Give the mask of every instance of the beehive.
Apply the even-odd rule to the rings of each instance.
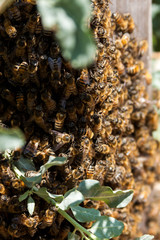
[[[92,12],[91,25],[97,46],[97,55],[92,66],[78,71],[72,68],[69,63],[64,60],[53,33],[42,28],[40,15],[36,12],[36,5],[25,1],[14,3],[0,18],[0,32],[1,36],[0,47],[0,89],[1,93],[0,100],[0,118],[3,124],[9,127],[20,127],[26,135],[27,143],[23,150],[13,152],[13,159],[17,160],[22,153],[25,157],[33,157],[37,169],[48,160],[49,155],[67,156],[69,162],[65,166],[52,168],[43,178],[40,186],[46,186],[52,193],[63,194],[69,189],[76,185],[83,179],[90,178],[99,180],[101,184],[108,185],[113,188],[128,189],[133,188],[135,193],[133,202],[126,208],[118,210],[111,210],[101,203],[85,202],[84,206],[88,207],[92,205],[101,210],[102,214],[114,216],[125,223],[125,228],[122,235],[115,239],[131,239],[141,233],[138,226],[142,219],[147,200],[156,177],[154,158],[158,145],[151,132],[157,128],[157,114],[148,97],[146,86],[151,83],[151,76],[141,60],[147,48],[147,42],[143,40],[139,42],[130,35],[135,27],[133,18],[129,13],[121,14],[117,12],[112,14],[109,8],[108,1],[96,0],[92,2]],[[52,208],[37,198],[35,211],[32,217],[28,216],[25,202],[19,203],[17,198],[26,188],[22,181],[18,180],[6,161],[1,161],[0,171],[1,193],[0,200],[1,222],[0,233],[3,239],[55,239],[65,239],[65,233],[72,227]]]

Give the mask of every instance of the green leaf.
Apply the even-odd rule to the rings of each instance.
[[[34,211],[35,207],[35,203],[34,199],[30,196],[29,195],[27,202],[27,208],[30,215],[32,215]]]
[[[39,189],[38,189],[35,190],[35,187],[33,192],[38,195],[38,196],[42,198],[49,203],[52,203],[53,201],[56,202],[54,201],[61,202],[63,199],[63,195],[58,195],[52,194],[47,191],[47,188],[43,187]]]
[[[17,148],[21,148],[25,143],[25,139],[24,135],[21,130],[17,129],[13,128],[15,129],[0,128],[0,151],[2,151],[2,152],[8,149],[13,150]]]
[[[77,221],[78,220],[80,222],[88,222],[93,221],[99,218],[101,215],[99,211],[95,209],[91,208],[85,208],[78,206],[72,206],[71,209],[73,214]]]
[[[39,173],[36,172],[33,177],[26,177],[22,175],[21,177],[20,175],[20,178],[26,185],[27,186],[30,188],[31,188],[36,184],[40,183],[42,179],[42,175],[43,174]]]
[[[69,232],[68,235],[68,240],[80,240],[80,236],[74,233]]]
[[[140,237],[135,239],[136,240],[150,240],[154,239],[154,236],[150,235],[144,235]]]
[[[95,180],[88,179],[81,182],[77,190],[78,190],[82,193],[85,198],[98,201],[103,201],[110,207],[115,208],[122,208],[128,205],[128,203],[132,200],[133,196],[133,190],[128,190],[124,191],[118,190],[114,191],[109,187],[100,185],[99,181]]]
[[[27,159],[21,156],[21,158],[17,161],[14,162],[14,165],[23,173],[25,173],[27,171],[36,171],[36,169],[32,159]]]
[[[83,197],[82,193],[77,190],[73,190],[75,191],[72,191],[68,194],[66,195],[65,193],[63,201],[59,204],[59,208],[63,210],[67,210],[68,208],[73,206],[78,205],[82,202],[84,201],[84,197]]]
[[[124,226],[123,222],[121,222],[111,217],[103,216],[102,216],[94,223],[90,229],[87,229],[94,234],[96,236],[101,239],[110,239],[118,236],[122,233]]]
[[[20,195],[19,200],[19,202],[22,202],[23,201],[29,196],[30,192],[28,189],[24,194]]]
[[[60,166],[65,164],[67,159],[68,158],[62,157],[56,157],[50,156],[48,161],[46,162],[48,163],[46,163],[40,167],[40,171],[42,175],[51,167],[54,166]]]
[[[96,48],[92,37],[88,28],[87,27],[87,23],[90,16],[90,4],[89,0],[72,0],[72,4],[69,0],[53,0],[55,1],[50,0],[46,1],[47,0],[39,0],[37,4],[40,13],[42,17],[42,23],[45,28],[51,30],[56,29],[56,36],[59,41],[60,45],[62,49],[62,54],[66,60],[70,60],[73,67],[77,68],[84,67],[92,62],[94,58]]]

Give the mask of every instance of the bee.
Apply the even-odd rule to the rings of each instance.
[[[42,230],[43,229],[47,227],[50,227],[53,223],[53,222],[55,219],[57,214],[56,213],[56,212],[49,209],[48,208],[45,212],[45,214],[44,214],[42,222],[39,226]]]
[[[28,63],[24,61],[20,64],[19,69],[19,76],[21,80],[23,85],[28,82]]]
[[[48,131],[47,129],[49,125],[47,126],[46,122],[45,121],[45,114],[41,105],[37,105],[34,111],[33,118],[36,124],[46,132]]]
[[[26,31],[32,34],[34,34],[36,27],[38,20],[39,22],[38,18],[39,20],[39,16],[36,12],[36,14],[30,15],[28,20],[24,29],[24,32],[26,32]]]
[[[86,137],[84,137],[81,142],[81,147],[83,151],[83,159],[86,159],[87,157],[92,158],[94,155],[94,151],[92,147],[93,142],[92,141],[92,140]]]
[[[77,83],[76,81],[77,84],[79,93],[80,93],[84,92],[86,88],[90,83],[89,74],[87,69],[83,69],[79,78],[77,78]]]
[[[6,88],[4,88],[1,93],[1,97],[8,101],[11,105],[15,106],[15,97],[13,92],[10,92],[12,91]]]
[[[5,239],[9,239],[9,235],[7,231],[6,224],[1,215],[0,220],[0,233],[1,237],[3,237]]]
[[[142,74],[142,79],[144,79],[148,86],[149,85],[150,85],[152,81],[152,76],[147,69],[143,69],[142,73],[141,76]]]
[[[18,7],[14,4],[14,6],[13,4],[10,8],[9,6],[8,12],[9,18],[12,20],[13,19],[17,21],[17,22],[20,21],[21,21],[21,13]]]
[[[103,126],[102,122],[102,118],[95,114],[92,116],[92,117],[94,121],[93,123],[94,125],[93,124],[94,137],[98,136],[98,133],[99,135],[101,128],[102,130],[102,124]]]
[[[9,122],[14,112],[14,108],[11,106],[9,106],[3,114],[3,116],[1,118],[2,122]]]
[[[25,106],[24,93],[22,91],[18,91],[16,95],[16,105],[19,112],[20,110],[20,112],[25,110]]]
[[[2,58],[7,65],[11,64],[9,62],[7,51],[7,48],[4,46],[2,42],[0,42],[0,56],[2,56]]]
[[[24,1],[33,5],[36,5],[36,0],[24,0]]]
[[[81,99],[83,103],[87,105],[89,113],[90,112],[92,112],[94,110],[95,106],[95,102],[91,94],[86,93],[82,93],[80,96]]]
[[[124,19],[128,21],[128,23],[127,32],[132,33],[133,32],[135,28],[135,24],[133,19],[130,13],[127,13],[123,14]]]
[[[20,191],[22,191],[25,186],[24,182],[18,179],[13,179],[11,183],[12,187],[17,190]]]
[[[39,72],[40,79],[44,79],[48,78],[49,71],[48,70],[48,65],[49,67],[48,63],[48,59],[47,55],[41,55],[39,58],[39,70],[38,68]]]
[[[61,68],[62,62],[61,57],[60,57],[53,59],[50,57],[48,57],[48,63],[50,68],[52,72],[51,75],[52,78],[55,79],[60,80],[61,76]]]
[[[139,42],[138,49],[138,57],[140,58],[147,52],[148,48],[148,44],[147,40],[143,40]]]
[[[13,26],[11,24],[10,20],[7,18],[5,18],[4,21],[4,27],[6,32],[10,38],[15,38],[17,35],[17,29]]]
[[[13,237],[14,238],[18,238],[26,234],[26,230],[25,232],[23,228],[23,234],[20,230],[20,228],[18,224],[14,223],[13,222],[10,226],[9,224],[8,231],[9,235]]]
[[[115,173],[112,179],[112,183],[115,184],[121,184],[122,182],[123,180],[124,182],[126,172],[125,168],[122,166],[117,166],[115,172]]]
[[[55,140],[57,143],[64,144],[69,143],[72,139],[72,135],[70,135],[66,133],[58,133],[56,136]]]
[[[40,83],[39,80],[37,73],[38,69],[38,61],[35,59],[30,59],[30,62],[28,70],[29,76],[30,81],[34,83],[35,83],[38,88],[40,87]]]
[[[85,106],[79,98],[76,98],[75,100],[75,104],[76,110],[78,115],[83,115],[85,108]]]
[[[122,38],[116,40],[115,43],[117,48],[121,48],[120,49],[125,47],[126,45],[127,47],[130,40],[130,35],[127,33],[125,33],[122,37]]]
[[[93,179],[95,174],[95,166],[90,165],[86,170],[86,178],[89,179]]]
[[[70,106],[67,110],[68,114],[68,117],[70,121],[77,122],[77,117],[76,110],[77,110],[74,106]]]
[[[0,183],[0,194],[4,195],[7,194],[7,191],[4,185],[5,184]]]
[[[55,111],[56,107],[56,103],[54,99],[53,100],[50,92],[46,90],[46,92],[45,90],[42,94],[41,92],[41,96],[42,102],[43,100],[45,104],[49,113],[53,113]]]
[[[32,137],[31,139],[27,144],[24,149],[23,154],[25,157],[31,158],[36,156],[38,148],[40,141],[40,139],[36,137]]]
[[[11,123],[11,127],[16,128],[20,127],[21,123],[21,117],[20,119],[19,115],[16,115],[12,116],[11,122],[9,123]]]
[[[62,112],[58,112],[56,115],[55,124],[54,125],[54,129],[58,131],[62,131],[64,123],[66,117],[66,113]]]
[[[98,146],[95,148],[96,151],[101,153],[104,154],[108,154],[110,152],[110,148],[107,144],[103,144]]]
[[[117,138],[116,140],[115,136],[111,135],[107,138],[107,141],[110,147],[114,148],[115,149],[117,145]]]
[[[69,99],[68,98],[72,95],[70,94],[77,95],[77,88],[75,82],[75,78],[69,73],[65,73],[64,79],[65,77],[65,82],[66,86],[64,90],[64,95],[65,99]]]
[[[61,231],[59,233],[57,237],[57,240],[65,240],[67,238],[68,234],[70,231],[70,226],[66,225],[64,226],[63,226]]]
[[[138,64],[133,64],[135,65],[132,65],[128,67],[127,68],[127,73],[130,75],[134,75],[140,72],[140,68]]]
[[[29,114],[34,110],[36,106],[37,94],[37,90],[33,88],[27,93],[27,109]]]
[[[104,179],[106,182],[111,181],[112,181],[113,178],[115,174],[116,170],[116,162],[114,156],[114,155],[109,153],[108,155],[107,153],[106,159],[106,163],[105,161],[106,165],[106,176],[105,174]]]
[[[105,132],[107,136],[111,135],[112,131],[112,127],[110,122],[106,120],[104,120],[104,124]]]
[[[157,129],[158,127],[158,115],[157,111],[153,108],[151,109],[150,109],[147,115],[147,117],[146,122],[147,120],[147,125],[149,128],[150,129],[153,131]]]
[[[120,13],[116,12],[112,14],[113,19],[115,19],[116,24],[117,24],[120,29],[120,30],[125,31],[127,29],[128,25],[128,21],[126,21]]]

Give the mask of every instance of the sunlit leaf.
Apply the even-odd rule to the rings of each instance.
[[[43,175],[50,167],[55,166],[61,166],[65,164],[67,160],[67,158],[63,157],[56,157],[50,156],[48,161],[43,165],[40,167],[40,171],[42,174]]]
[[[92,227],[89,229],[88,230],[90,231],[99,238],[102,239],[110,239],[118,236],[122,233],[124,226],[124,224],[123,223],[119,221],[114,218],[105,216],[101,216],[95,223],[93,223]]]
[[[37,173],[37,172],[33,174],[35,175],[31,177],[21,176],[20,178],[26,185],[27,187],[31,188],[36,184],[40,183],[42,179],[42,177],[41,173]]]
[[[56,36],[59,41],[60,45],[62,49],[62,54],[66,60],[70,60],[73,67],[77,68],[84,67],[92,62],[94,58],[96,48],[92,37],[87,27],[87,23],[90,16],[90,0],[72,0],[72,4],[69,0],[53,0],[55,1],[50,0],[46,1],[47,0],[38,0],[38,9],[42,17],[42,21],[44,28],[52,30],[56,30]]]
[[[58,195],[52,194],[47,191],[47,188],[43,187],[41,188],[36,190],[36,191],[34,190],[33,192],[38,195],[38,196],[42,198],[49,203],[51,203],[56,202],[54,201],[61,202],[63,199],[63,195]]]
[[[100,212],[98,210],[91,208],[85,208],[78,206],[75,206],[71,207],[72,212],[74,216],[76,219],[77,220],[80,222],[88,222],[96,220],[97,218],[101,216]]]
[[[27,209],[30,215],[32,215],[34,211],[35,207],[35,203],[34,199],[30,196],[29,195],[27,202]]]
[[[154,239],[154,236],[150,235],[146,234],[148,235],[144,235],[140,237],[135,239],[136,240],[150,240]]]
[[[21,156],[21,158],[17,161],[14,162],[14,164],[21,172],[25,173],[27,171],[36,171],[36,169],[32,159],[27,159]]]
[[[77,234],[69,232],[68,235],[68,240],[80,240],[80,236],[77,235]]]
[[[73,206],[78,205],[82,202],[84,201],[84,197],[83,197],[82,193],[77,190],[71,192],[69,192],[71,193],[66,196],[65,194],[64,197],[63,201],[59,204],[59,208],[63,210],[67,210],[68,208]]]
[[[22,202],[23,201],[29,196],[30,192],[28,189],[24,194],[20,195],[19,200],[19,202]]]
[[[25,143],[25,139],[24,134],[20,131],[22,130],[17,129],[13,128],[15,129],[0,128],[0,151],[2,151],[2,152],[8,149],[13,150],[17,148],[21,148]]]
[[[128,190],[124,191],[118,190],[114,191],[109,187],[100,185],[99,181],[95,180],[88,179],[83,181],[82,181],[79,186],[78,189],[83,195],[85,198],[98,201],[104,201],[109,207],[120,208],[127,206],[130,201],[132,200],[133,196],[133,190]]]

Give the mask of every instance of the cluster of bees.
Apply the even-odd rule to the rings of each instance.
[[[40,16],[37,12],[35,1],[23,0],[16,2],[0,16],[0,118],[2,127],[18,127],[22,129],[26,137],[27,142],[24,148],[15,150],[12,154],[13,161],[17,161],[22,156],[33,159],[37,169],[49,159],[49,155],[67,157],[68,161],[64,167],[54,167],[44,175],[40,185],[47,187],[49,191],[58,194],[63,194],[71,188],[79,184],[82,179],[97,179],[102,184],[110,186],[114,189],[135,189],[135,195],[131,204],[124,209],[112,210],[100,202],[84,201],[84,206],[100,209],[102,214],[114,217],[124,222],[125,228],[122,235],[115,239],[130,239],[136,237],[138,232],[138,225],[142,220],[144,208],[147,204],[147,200],[156,177],[154,158],[158,145],[152,136],[152,131],[157,130],[158,116],[147,94],[147,87],[151,82],[151,77],[141,58],[147,50],[148,45],[146,39],[139,42],[131,35],[135,28],[134,20],[129,13],[122,14],[117,12],[112,14],[110,10],[108,1],[100,0],[92,0],[92,16],[90,24],[97,46],[97,53],[93,64],[88,68],[80,70],[73,69],[69,63],[64,60],[59,47],[52,32],[43,29]],[[56,210],[35,196],[36,206],[33,216],[29,216],[26,209],[26,202],[19,203],[18,196],[27,189],[24,183],[17,179],[7,162],[1,153],[0,176],[0,234],[3,239],[28,239],[42,240],[46,239],[55,240],[66,239],[68,233],[72,228]],[[84,227],[89,228],[91,224],[85,223]]]

